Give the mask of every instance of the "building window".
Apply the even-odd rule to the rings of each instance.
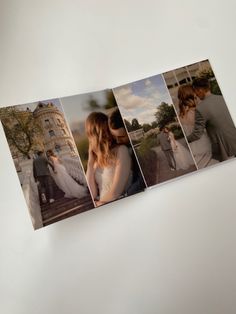
[[[61,146],[58,144],[55,145],[55,150],[59,153],[61,150]]]
[[[47,127],[48,125],[49,127],[50,123],[49,119],[45,119],[45,123]]]
[[[56,136],[55,135],[55,134],[54,130],[50,130],[49,133],[50,137]]]

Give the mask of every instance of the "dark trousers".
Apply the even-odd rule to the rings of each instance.
[[[170,148],[170,150],[165,150],[164,152],[168,163],[170,168],[172,168],[176,169],[176,163],[173,152]]]
[[[40,186],[39,188],[40,192],[40,193],[44,193],[47,199],[53,199],[54,197],[53,185],[53,181],[50,175],[44,175],[46,176],[41,176],[37,177],[38,182],[39,180]]]

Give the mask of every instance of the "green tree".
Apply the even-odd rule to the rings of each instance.
[[[173,105],[170,105],[164,102],[162,102],[160,106],[157,108],[157,112],[155,114],[156,119],[158,128],[161,128],[167,125],[167,124],[175,121],[176,117],[175,111]]]
[[[97,108],[101,108],[100,107],[95,99],[91,98],[88,102],[88,108],[86,108],[90,111],[96,110]]]
[[[37,144],[41,143],[41,139],[42,131],[41,127],[36,123],[32,112],[28,110],[24,111],[20,110],[16,107],[10,107],[6,108],[0,108],[0,117],[9,145],[14,147],[21,153],[29,159],[30,159],[30,151],[35,148]]]
[[[113,93],[112,90],[107,90],[106,93],[106,104],[104,105],[104,109],[109,109],[117,106],[117,104]]]
[[[148,132],[151,128],[152,130],[152,125],[148,124],[149,123],[144,123],[142,126],[142,127],[145,133],[146,132]]]
[[[158,127],[158,123],[155,121],[154,120],[151,124],[152,128],[154,128]]]
[[[124,119],[124,122],[129,133],[130,132],[132,131],[132,125],[128,120]]]
[[[132,127],[133,132],[134,131],[139,129],[143,127],[141,126],[136,118],[134,118],[131,123]]]
[[[206,78],[208,79],[210,83],[211,91],[212,93],[218,95],[222,95],[220,88],[216,79],[213,71],[211,67],[209,66],[208,66],[196,72],[196,77],[199,78]]]

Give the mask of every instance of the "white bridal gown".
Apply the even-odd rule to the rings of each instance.
[[[194,162],[192,157],[188,149],[178,141],[174,139],[174,137],[173,133],[170,133],[169,136],[171,143],[171,145],[176,163],[176,170],[180,170],[181,169],[185,170],[189,168],[190,166],[194,165]],[[177,149],[176,147],[177,144]]]
[[[96,168],[95,173],[95,180],[98,186],[99,194],[99,199],[102,199],[106,193],[108,193],[111,189],[113,183],[113,179],[115,174],[115,166],[116,165],[104,168]],[[127,190],[132,183],[132,172],[131,172],[125,189],[124,192]]]
[[[196,162],[198,166],[198,168],[203,168],[207,166],[211,160],[212,156],[212,149],[210,140],[205,130],[200,139],[190,143],[190,147]],[[185,115],[183,118],[180,118],[181,123],[184,129],[186,136],[187,136],[191,134],[193,130],[195,121],[195,111],[194,109],[190,109]]]
[[[65,193],[64,197],[67,198],[80,198],[87,195],[87,188],[77,183],[68,173],[65,167],[57,158],[53,158],[53,163],[55,172],[57,173],[52,173],[52,176],[57,186]]]
[[[103,168],[97,167],[95,171],[95,180],[97,184],[99,192],[99,199],[101,200],[104,196],[104,195],[110,191],[111,191],[112,186],[116,168],[116,165],[114,161],[114,165],[113,165],[106,167]],[[132,183],[133,175],[132,169],[129,170],[129,175],[128,180],[125,187],[122,195],[125,194],[125,193]],[[129,154],[124,158],[131,158]]]

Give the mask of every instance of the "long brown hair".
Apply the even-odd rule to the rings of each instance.
[[[180,115],[181,117],[185,117],[184,116],[190,108],[195,108],[196,106],[196,100],[194,91],[193,87],[189,84],[185,85],[183,85],[179,87],[178,92],[179,105]]]
[[[99,167],[105,167],[111,164],[115,159],[116,152],[113,148],[117,145],[109,129],[108,120],[108,116],[101,112],[93,112],[87,117],[85,125],[86,131],[89,141],[90,147],[94,154],[95,160]]]

